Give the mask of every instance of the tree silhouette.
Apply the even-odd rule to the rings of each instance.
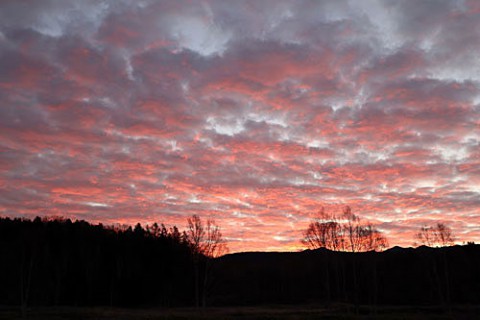
[[[191,306],[195,300],[193,286],[195,279],[194,256],[188,233],[175,227],[166,227],[162,224],[146,226],[112,226],[94,225],[84,221],[38,218],[34,220],[0,217],[0,318],[12,318],[11,310],[18,307],[19,316],[29,317],[29,313],[38,307],[70,306],[83,307],[103,306],[134,307],[158,307],[163,308]],[[309,303],[340,303],[345,306],[402,304],[416,306],[444,306],[445,311],[450,311],[450,306],[466,304],[474,306],[480,304],[480,245],[472,244],[442,248],[421,247],[417,249],[396,249],[383,252],[349,253],[324,250],[276,253],[242,253],[209,259],[203,252],[197,255],[199,266],[199,304],[208,302],[213,306]],[[335,222],[341,227],[349,222],[342,216],[346,209],[331,220],[329,216],[319,223]],[[203,238],[210,238],[206,218],[198,229],[204,229]],[[367,229],[368,241],[375,242],[376,233]],[[218,256],[221,251],[211,248],[209,256]],[[347,237],[341,229],[337,237]],[[351,248],[345,240],[344,251]],[[322,243],[329,243],[326,235]],[[351,229],[355,231],[356,218]],[[331,233],[337,229],[329,227]],[[214,235],[216,229],[210,227]]]
[[[310,223],[304,234],[304,238],[302,239],[302,243],[311,249],[324,248],[335,251],[342,251],[343,247],[342,234],[342,227],[335,215],[327,215],[323,207],[322,207],[319,212],[316,220]]]
[[[335,251],[363,252],[368,251],[380,251],[388,247],[388,242],[385,236],[369,222],[362,222],[360,218],[351,212],[351,208],[348,206],[344,208],[342,215],[339,216],[326,214],[323,208],[320,211],[316,220],[310,223],[308,227],[304,232],[302,243],[311,249],[324,248]]]
[[[450,246],[454,244],[454,237],[452,233],[451,228],[443,223],[438,223],[433,226],[425,226],[421,227],[419,232],[415,236],[419,244],[422,244],[431,247],[441,247]],[[417,246],[417,241],[413,244]]]
[[[440,303],[448,310],[450,310],[450,281],[449,264],[444,250],[441,253],[441,262],[434,259],[430,262],[431,268],[431,278],[436,287]],[[437,223],[432,226],[425,226],[421,227],[419,232],[415,236],[419,243],[431,247],[443,247],[452,246],[454,243],[454,237],[450,228],[443,223]],[[441,269],[443,269],[443,275],[441,275]],[[417,243],[413,244],[417,246]]]
[[[51,305],[103,305],[132,306],[142,304],[152,304],[164,306],[183,305],[191,304],[193,293],[190,289],[194,274],[192,266],[193,256],[190,246],[182,240],[181,235],[175,227],[167,231],[163,226],[158,232],[158,225],[145,229],[138,225],[134,228],[130,227],[105,227],[101,225],[92,225],[84,221],[72,221],[59,218],[12,219],[0,217],[0,305],[17,305],[24,316],[30,306]]]
[[[194,254],[195,284],[195,303],[196,307],[200,307],[200,296],[202,296],[202,304],[205,308],[206,304],[209,275],[211,271],[211,260],[227,253],[228,249],[219,227],[213,219],[207,219],[206,226],[198,215],[193,215],[187,219],[188,226],[185,234],[187,241],[190,245]],[[200,270],[202,260],[203,262],[203,278],[202,295],[200,292]]]
[[[302,243],[312,249],[325,248],[334,251],[348,251],[353,252],[380,251],[388,247],[388,242],[385,236],[370,223],[361,221],[359,217],[354,214],[349,206],[346,206],[341,215],[327,214],[323,208],[320,211],[316,220],[310,223],[308,227],[304,232]],[[357,311],[358,309],[359,293],[358,274],[356,259],[352,256],[352,267],[353,297]],[[324,286],[326,290],[327,299],[330,300],[331,296],[330,288],[331,284],[330,275],[330,260],[326,254],[324,266]],[[377,283],[376,261],[372,260],[373,277],[371,286],[373,287],[374,295],[374,301],[376,301]],[[337,292],[341,292],[340,285],[340,281],[344,284],[347,277],[344,273],[339,274],[338,268],[334,268],[337,276]],[[343,273],[346,267],[341,263],[341,268]],[[343,288],[344,294],[346,296],[345,288]]]

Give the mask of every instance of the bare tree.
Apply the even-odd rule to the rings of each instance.
[[[418,242],[414,242],[414,245],[422,244],[431,247],[444,247],[454,245],[454,237],[452,233],[451,228],[443,223],[437,223],[432,226],[425,226],[421,227],[419,232],[415,236]],[[432,259],[431,263],[432,269],[432,277],[436,283],[438,294],[441,303],[449,312],[451,307],[450,302],[450,279],[448,261],[445,250],[441,250],[441,262],[436,259]],[[443,276],[439,273],[442,268],[443,270]]]
[[[371,224],[366,224],[368,225],[363,226],[361,230],[362,235],[361,238],[363,239],[362,250],[367,251],[373,250],[377,251],[381,251],[388,248],[389,244],[387,239],[381,232],[374,228]]]
[[[213,219],[208,219],[205,226],[199,215],[193,215],[187,219],[188,227],[186,233],[187,240],[190,244],[194,254],[195,274],[195,302],[197,307],[200,307],[200,259],[204,258],[205,263],[204,268],[203,284],[202,305],[206,307],[207,288],[208,286],[209,274],[211,270],[211,259],[216,258],[228,252],[226,242],[223,238],[220,228]]]
[[[443,246],[450,246],[454,244],[454,237],[452,233],[451,228],[442,223],[437,223],[436,228],[436,236],[438,240],[439,243]]]
[[[385,236],[370,223],[363,223],[359,217],[352,213],[351,208],[347,206],[340,216],[326,214],[322,207],[316,220],[311,222],[308,227],[304,232],[302,243],[311,249],[324,248],[335,251],[348,251],[352,252],[377,251],[381,251],[388,247],[388,242]]]
[[[193,215],[187,219],[188,227],[186,234],[187,234],[187,238],[190,244],[194,253],[206,256],[211,258],[215,258],[225,254],[228,250],[225,240],[224,240],[219,226],[212,219],[208,219],[205,226],[199,215]]]
[[[342,238],[342,228],[335,215],[327,215],[323,208],[320,209],[317,219],[309,224],[308,228],[305,230],[303,240],[302,238],[302,243],[311,249],[324,248],[335,251],[342,251],[344,242]]]
[[[346,206],[340,216],[326,214],[323,208],[320,211],[316,220],[311,222],[308,227],[304,232],[302,243],[311,249],[324,248],[335,251],[365,252],[366,251],[381,251],[388,247],[388,242],[385,236],[370,223],[363,223],[360,218],[354,214],[349,206]],[[325,265],[324,269],[326,294],[329,301],[331,297],[330,284],[329,255],[325,255]],[[354,299],[357,310],[358,308],[358,293],[357,268],[355,259],[352,259],[352,274],[354,290],[355,294]],[[373,263],[374,277],[372,284],[375,293],[374,301],[376,301],[377,284],[376,273],[376,265]],[[334,268],[337,272],[338,285],[337,292],[340,292],[340,277],[338,274],[338,268]],[[346,276],[343,274],[342,281],[344,283]]]
[[[443,223],[438,223],[433,226],[425,226],[421,227],[419,232],[415,236],[418,242],[419,243],[415,242],[414,245],[421,244],[431,247],[441,247],[450,246],[454,244],[454,237],[452,233],[451,228]]]

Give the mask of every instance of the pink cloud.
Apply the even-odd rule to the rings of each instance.
[[[478,42],[475,2],[413,5],[406,2],[361,9],[364,4],[314,2],[310,3],[256,4],[213,2],[197,5],[169,1],[159,3],[111,4],[101,10],[94,4],[85,4],[57,19],[58,6],[37,4],[29,13],[9,8],[0,11],[0,119],[0,184],[4,191],[0,200],[0,214],[12,216],[59,215],[109,224],[126,224],[162,222],[184,228],[188,215],[195,214],[216,219],[228,239],[231,251],[254,250],[300,250],[302,231],[322,206],[330,212],[340,212],[345,204],[386,233],[391,245],[412,245],[415,231],[425,224],[443,221],[452,227],[459,241],[479,241],[480,235],[479,107]]]

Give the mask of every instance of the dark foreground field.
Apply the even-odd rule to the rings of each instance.
[[[274,306],[252,307],[224,307],[200,309],[190,308],[156,309],[126,309],[105,307],[85,308],[62,307],[58,308],[51,307],[35,308],[28,310],[27,314],[22,316],[18,309],[6,308],[0,308],[0,319],[7,319],[11,320],[20,319],[45,320],[74,319],[117,319],[121,320],[188,319],[198,320],[217,319],[257,319],[261,320],[272,319],[282,319],[286,320],[301,319],[313,320],[314,319],[396,319],[400,320],[413,319],[437,319],[474,320],[480,318],[480,306],[461,306],[453,307],[449,310],[433,307],[418,308],[408,307],[382,307],[375,310],[368,307],[361,307],[356,312],[352,306],[340,305],[335,307],[325,308],[314,306]]]

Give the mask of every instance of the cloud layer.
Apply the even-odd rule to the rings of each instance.
[[[475,1],[198,1],[51,1],[1,1],[0,15],[0,214],[11,216],[59,215],[107,223],[163,222],[183,227],[187,216],[194,214],[215,219],[222,228],[232,251],[253,250],[298,250],[303,230],[322,205],[333,212],[348,204],[356,213],[378,225],[388,236],[391,245],[412,245],[414,232],[424,225],[442,221],[451,226],[459,241],[480,241],[480,23],[480,5]]]

